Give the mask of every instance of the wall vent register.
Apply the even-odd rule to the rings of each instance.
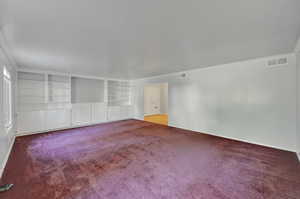
[[[288,64],[288,58],[286,57],[281,57],[283,58],[278,58],[270,60],[268,60],[267,65],[269,67],[275,67],[284,65]]]

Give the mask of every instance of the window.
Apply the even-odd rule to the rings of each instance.
[[[3,74],[4,78],[3,79],[3,98],[4,96],[3,102],[4,118],[4,122],[5,128],[10,128],[12,125],[12,92],[11,77],[9,71],[4,66]]]

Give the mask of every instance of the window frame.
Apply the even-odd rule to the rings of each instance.
[[[4,127],[8,130],[7,132],[11,129],[12,125],[12,86],[11,76],[9,71],[7,69],[5,65],[3,68],[3,105],[4,123]]]

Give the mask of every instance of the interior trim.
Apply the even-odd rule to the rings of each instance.
[[[41,131],[25,133],[20,133],[16,134],[16,137],[20,137],[25,136],[37,134],[47,133],[55,131],[65,130],[78,128],[91,126],[95,125],[108,123],[113,122],[121,121],[126,120],[135,119],[133,118],[124,118],[126,119],[118,120],[112,120],[103,122],[89,123],[78,125],[74,125],[66,127],[59,128],[46,130],[45,131]]]
[[[1,164],[0,173],[0,179],[1,179],[5,168],[7,163],[12,150],[13,146],[15,142],[16,135],[14,135],[12,140],[8,151],[5,157],[2,166]]]

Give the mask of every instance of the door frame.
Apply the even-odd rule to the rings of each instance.
[[[167,86],[167,92],[166,90],[168,98],[167,101],[167,108],[168,110],[169,100],[169,86],[168,82],[158,82],[156,83],[148,83],[143,85],[143,117],[145,116],[154,115],[152,114],[145,114],[145,88],[148,86],[156,86],[166,84]],[[160,108],[160,113],[161,111],[161,106]]]

